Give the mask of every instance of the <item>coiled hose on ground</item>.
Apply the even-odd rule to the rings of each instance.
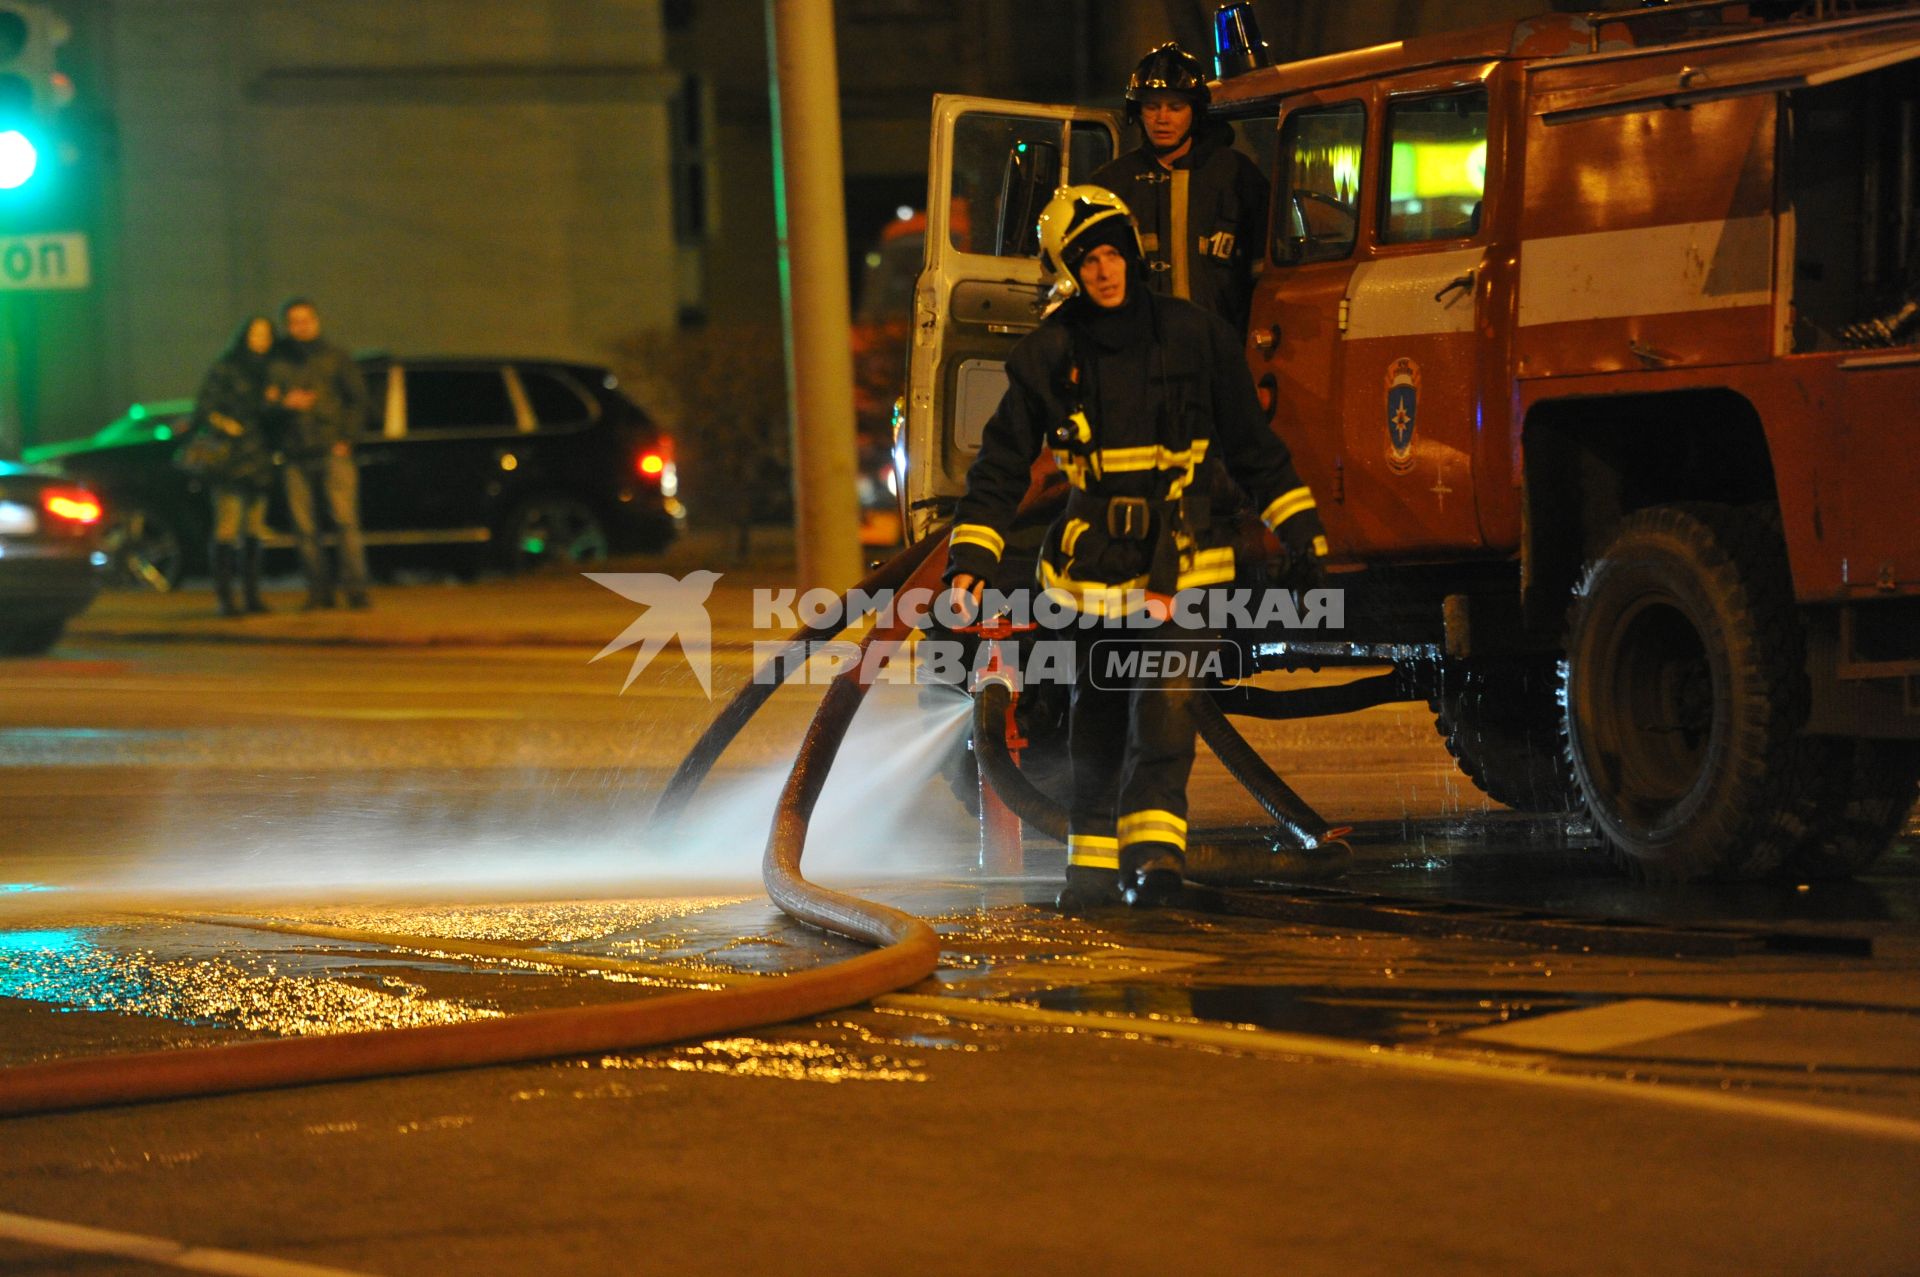
[[[799,868],[811,816],[841,742],[864,696],[860,673],[891,654],[907,635],[898,620],[874,629],[862,643],[862,659],[834,680],[812,721],[781,795],[762,863],[767,892],[781,909],[804,922],[879,948],[872,952],[819,968],[717,990],[669,994],[602,1006],[545,1011],[460,1024],[239,1043],[221,1046],[62,1060],[0,1069],[0,1117],[522,1062],[630,1049],[814,1016],[915,984],[936,969],[938,937],[925,921],[888,907],[817,887],[804,879]],[[928,537],[867,580],[910,579],[929,565],[935,580],[942,561],[926,562],[943,539]]]

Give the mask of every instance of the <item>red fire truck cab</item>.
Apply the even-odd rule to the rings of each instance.
[[[1213,85],[1213,108],[1272,181],[1271,220],[1245,352],[1262,400],[1319,499],[1356,650],[1393,650],[1433,664],[1437,722],[1466,774],[1514,806],[1585,812],[1599,841],[1625,866],[1659,879],[1850,874],[1869,864],[1901,829],[1920,777],[1920,411],[1920,201],[1915,182],[1920,104],[1920,3],[1709,3],[1539,18],[1246,71]],[[1110,112],[942,97],[936,101],[927,265],[919,284],[903,446],[911,531],[924,535],[954,495],[1002,386],[1005,348],[1037,322],[1041,274],[1017,225],[1023,188],[1004,143],[1040,143],[1048,180],[1083,181],[1122,140]],[[998,183],[1000,230],[959,243],[937,215],[961,191],[986,208]]]

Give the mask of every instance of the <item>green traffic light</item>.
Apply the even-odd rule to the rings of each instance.
[[[26,135],[17,130],[0,131],[0,190],[14,190],[24,185],[32,179],[38,167],[38,149]]]

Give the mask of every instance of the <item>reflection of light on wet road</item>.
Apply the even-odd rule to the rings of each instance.
[[[928,1080],[925,1061],[907,1054],[906,1050],[979,1052],[980,1045],[916,1032],[900,1037],[878,1033],[857,1022],[839,1021],[820,1026],[821,1036],[806,1038],[730,1037],[635,1055],[601,1057],[594,1066],[608,1070],[665,1070],[836,1084],[846,1082],[922,1082]]]
[[[155,730],[35,727],[31,728],[0,728],[0,767],[33,767],[94,764],[159,743],[185,739],[190,733],[174,729]]]
[[[744,896],[707,896],[636,900],[482,904],[469,906],[330,910],[276,915],[276,922],[320,921],[329,926],[443,939],[470,939],[565,944],[626,933],[750,899]]]
[[[391,976],[369,977],[371,983],[324,977],[280,975],[270,954],[238,953],[233,957],[164,960],[145,949],[108,950],[88,929],[0,932],[0,996],[48,1004],[72,1011],[106,1011],[290,1036],[457,1023],[501,1015],[499,1011],[478,1005],[430,998],[423,987]]]

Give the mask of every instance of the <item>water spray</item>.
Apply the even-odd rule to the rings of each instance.
[[[882,619],[862,641],[859,659],[832,681],[808,728],[777,805],[762,864],[763,880],[772,902],[796,920],[870,946],[872,953],[779,978],[747,978],[720,989],[652,996],[610,1005],[547,1011],[463,1023],[67,1060],[0,1069],[0,1117],[540,1060],[633,1049],[806,1018],[864,1002],[917,983],[933,973],[939,958],[939,939],[927,922],[893,908],[820,887],[803,877],[801,862],[810,823],[835,758],[870,687],[869,674],[895,656],[911,632],[898,616]],[[981,678],[974,701],[974,744],[983,774],[983,812],[1005,805],[993,837],[995,856],[1017,855],[1020,821],[1064,841],[1067,813],[1021,773],[1012,679],[1001,674]],[[1208,742],[1278,822],[1282,843],[1325,864],[1341,861],[1339,837],[1240,738],[1210,694],[1197,697],[1198,726]],[[807,643],[838,631],[822,623],[797,630],[768,668],[737,692],[678,767],[656,806],[655,822],[671,826],[730,743],[770,697]],[[945,565],[945,537],[936,531],[894,557],[854,588],[866,594],[939,582]],[[1349,708],[1398,690],[1369,686],[1341,695],[1275,700],[1272,694],[1245,693],[1230,707],[1264,716],[1287,717]],[[1024,520],[1050,518],[1047,492],[1022,510]],[[997,647],[1016,638],[1011,627],[990,627],[981,635]],[[1284,857],[1266,856],[1263,867],[1285,871]]]

